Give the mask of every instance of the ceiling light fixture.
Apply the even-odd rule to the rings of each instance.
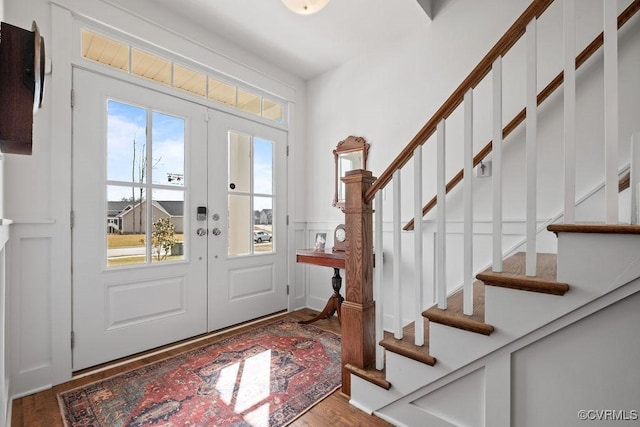
[[[296,13],[304,15],[314,14],[314,13],[318,12],[326,6],[329,0],[281,0],[287,8]]]

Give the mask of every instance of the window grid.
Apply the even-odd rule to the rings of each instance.
[[[81,29],[82,49],[81,54],[84,58],[118,70],[182,90],[196,96],[202,97],[226,106],[253,114],[278,123],[282,123],[283,117],[283,105],[275,100],[261,96],[236,85],[221,81],[213,76],[195,71],[185,66],[165,58],[140,49],[131,45],[97,33],[87,29]],[[175,82],[176,68],[192,73],[192,79],[205,80],[202,90],[185,87],[184,82]],[[140,72],[140,65],[136,66],[136,56],[143,56],[151,64],[145,64],[145,70]],[[149,68],[160,64],[164,65],[153,74],[149,74]],[[252,99],[249,105],[241,104],[240,96]],[[111,51],[118,50],[115,54],[107,55],[104,46],[111,47]],[[112,60],[115,55],[120,61]],[[126,49],[126,54],[121,52]]]

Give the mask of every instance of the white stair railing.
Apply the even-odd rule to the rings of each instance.
[[[463,271],[463,314],[468,315],[473,314],[473,284],[474,280],[473,261],[473,155],[473,90],[469,89],[465,94],[463,103],[464,107],[464,170],[463,193],[464,215],[464,239],[463,262],[464,266]]]
[[[437,163],[436,169],[437,191],[437,217],[436,252],[437,302],[438,308],[443,309],[447,309],[447,288],[446,265],[446,179],[445,132],[445,120],[443,119],[438,123],[436,132],[437,134],[436,153]]]
[[[413,185],[414,292],[410,312],[403,315],[402,200],[401,163],[375,194],[375,254],[376,342],[381,342],[384,333],[383,286],[383,187],[393,180],[393,209],[392,236],[393,270],[390,314],[393,318],[391,329],[396,340],[403,337],[403,320],[408,319],[415,321],[415,345],[424,345],[424,332],[422,315],[425,292],[431,294],[433,302],[441,309],[447,309],[447,196],[446,121],[462,104],[464,129],[463,150],[463,271],[463,314],[473,315],[474,251],[473,247],[474,227],[474,163],[479,162],[473,156],[474,126],[474,88],[483,80],[479,80],[463,93],[452,94],[463,98],[450,109],[435,115],[427,138],[435,133],[435,160],[423,155],[422,144],[416,146],[412,153],[414,170]],[[575,58],[575,0],[563,0],[562,14],[563,56],[563,73],[539,95],[537,91],[538,43],[537,17],[521,22],[526,52],[526,105],[524,111],[503,129],[503,65],[502,56],[508,49],[496,56],[491,65],[492,93],[492,181],[491,185],[492,193],[492,270],[500,273],[503,269],[503,134],[507,135],[525,119],[526,212],[526,255],[525,276],[535,276],[537,264],[537,235],[540,231],[537,222],[538,140],[538,105],[564,81],[563,113],[564,125],[563,135],[564,145],[563,170],[559,175],[564,177],[563,201],[564,223],[575,223],[576,216],[576,64],[581,65],[586,59]],[[604,14],[604,69],[605,179],[606,223],[618,223],[618,31],[617,2],[603,0]],[[432,275],[428,281],[433,281],[433,289],[425,288],[425,266],[423,206],[423,190],[424,170],[434,170],[436,179],[436,226],[433,241]],[[632,223],[640,223],[640,132],[632,138],[631,161]],[[384,349],[378,345],[376,351],[376,368],[383,369]],[[581,55],[591,49],[591,44]]]
[[[576,160],[575,158],[576,118],[576,98],[575,47],[575,0],[564,0],[563,9],[564,63],[564,164],[564,223],[575,223]]]
[[[403,325],[401,288],[402,256],[401,234],[402,232],[401,205],[401,171],[397,170],[393,175],[393,288],[394,338],[401,339],[403,335]]]
[[[503,267],[502,230],[503,219],[502,204],[502,147],[503,137],[502,114],[502,57],[500,56],[494,61],[492,66],[493,92],[492,105],[493,115],[492,119],[493,123],[493,131],[492,148],[493,162],[492,185],[493,194],[492,213],[493,218],[492,225],[492,237],[493,257],[492,268],[494,272],[502,272]]]
[[[536,244],[537,240],[537,20],[533,19],[526,27],[526,45],[527,49],[526,84],[526,240],[526,246],[525,275],[535,277],[537,268]]]
[[[384,349],[380,343],[384,337],[384,298],[383,283],[384,271],[383,252],[384,242],[383,237],[384,233],[383,226],[383,190],[377,192],[375,199],[374,250],[375,261],[374,276],[374,290],[375,312],[376,320],[375,324],[376,354],[376,369],[381,370],[384,368]]]
[[[414,225],[414,293],[414,309],[415,335],[414,344],[421,347],[424,343],[424,321],[422,317],[423,305],[423,295],[424,283],[423,278],[424,274],[423,257],[423,244],[422,197],[422,172],[423,168],[422,161],[422,146],[419,146],[414,152],[413,156],[414,162],[414,218],[416,218]]]
[[[617,20],[617,1],[603,0],[604,10],[604,103],[605,111],[604,115],[605,149],[605,188],[606,210],[606,223],[611,224],[618,223],[618,144],[618,43]]]

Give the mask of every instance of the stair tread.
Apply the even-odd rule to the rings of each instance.
[[[373,367],[365,368],[359,368],[352,364],[347,363],[344,368],[353,374],[363,379],[387,390],[391,389],[391,383],[386,380],[386,374],[385,370],[378,370]]]
[[[486,335],[490,335],[493,331],[493,326],[486,324],[484,320],[484,308],[485,292],[484,283],[480,281],[476,281],[473,285],[473,293],[474,297],[473,306],[473,313],[470,315],[464,315],[463,310],[464,298],[462,289],[454,293],[447,298],[447,309],[441,309],[436,306],[431,307],[423,312],[423,316],[434,322],[461,329]]]
[[[620,224],[600,224],[592,223],[590,224],[586,223],[584,224],[552,224],[547,227],[548,230],[555,233],[563,232],[576,233],[590,233],[613,234],[640,234],[640,225]]]
[[[384,331],[384,338],[379,344],[387,350],[410,358],[417,361],[433,366],[436,362],[435,358],[429,354],[429,329],[428,320],[424,318],[424,346],[419,346],[415,345],[415,323],[412,322],[403,328],[403,337],[399,339],[394,338],[393,334],[389,332]]]
[[[553,254],[541,253],[537,254],[537,268],[535,277],[525,276],[525,253],[519,252],[504,260],[503,265],[503,272],[493,272],[490,268],[479,274],[476,277],[487,285],[505,287],[515,289],[558,295],[562,295],[567,292],[569,288],[568,284],[557,281],[557,255]]]

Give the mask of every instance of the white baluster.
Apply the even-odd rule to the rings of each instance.
[[[464,176],[463,189],[464,211],[464,247],[463,262],[464,266],[463,297],[463,314],[468,315],[473,314],[473,204],[473,90],[468,90],[464,96]]]
[[[617,1],[603,0],[604,6],[604,110],[605,170],[606,223],[611,224],[618,223],[618,144],[618,43],[617,20]]]
[[[503,139],[502,120],[502,57],[498,57],[494,62],[492,67],[493,87],[493,133],[492,146],[493,166],[492,177],[493,199],[493,259],[492,270],[495,272],[502,272],[503,268],[502,239],[502,225],[503,221],[502,210],[502,143]]]
[[[437,161],[436,173],[437,175],[437,233],[436,237],[437,241],[436,247],[437,261],[436,269],[437,273],[437,290],[438,308],[443,309],[447,309],[446,259],[446,214],[445,203],[446,195],[445,140],[445,121],[443,120],[437,124]]]
[[[564,223],[575,223],[576,164],[575,154],[576,124],[576,94],[575,51],[575,0],[564,0],[564,10],[563,14],[564,24],[564,169]]]
[[[384,348],[379,344],[384,337],[384,311],[383,307],[384,296],[382,283],[383,281],[383,228],[383,193],[381,189],[375,196],[375,228],[374,245],[375,257],[374,280],[375,322],[376,348],[376,369],[381,370],[384,368]]]
[[[416,148],[413,154],[414,164],[414,252],[415,256],[414,269],[414,293],[415,345],[422,346],[424,343],[424,320],[422,316],[423,305],[423,232],[422,209],[422,144]]]
[[[400,170],[396,170],[393,175],[393,266],[393,293],[394,303],[393,307],[394,319],[394,338],[401,339],[403,335],[402,327],[401,294],[401,265],[402,259],[401,252],[401,234],[402,230],[401,225],[401,175]]]
[[[537,194],[537,51],[537,24],[534,18],[526,27],[527,60],[526,117],[526,237],[526,260],[525,275],[530,276],[535,276],[537,267],[536,252],[537,212],[536,200]]]

